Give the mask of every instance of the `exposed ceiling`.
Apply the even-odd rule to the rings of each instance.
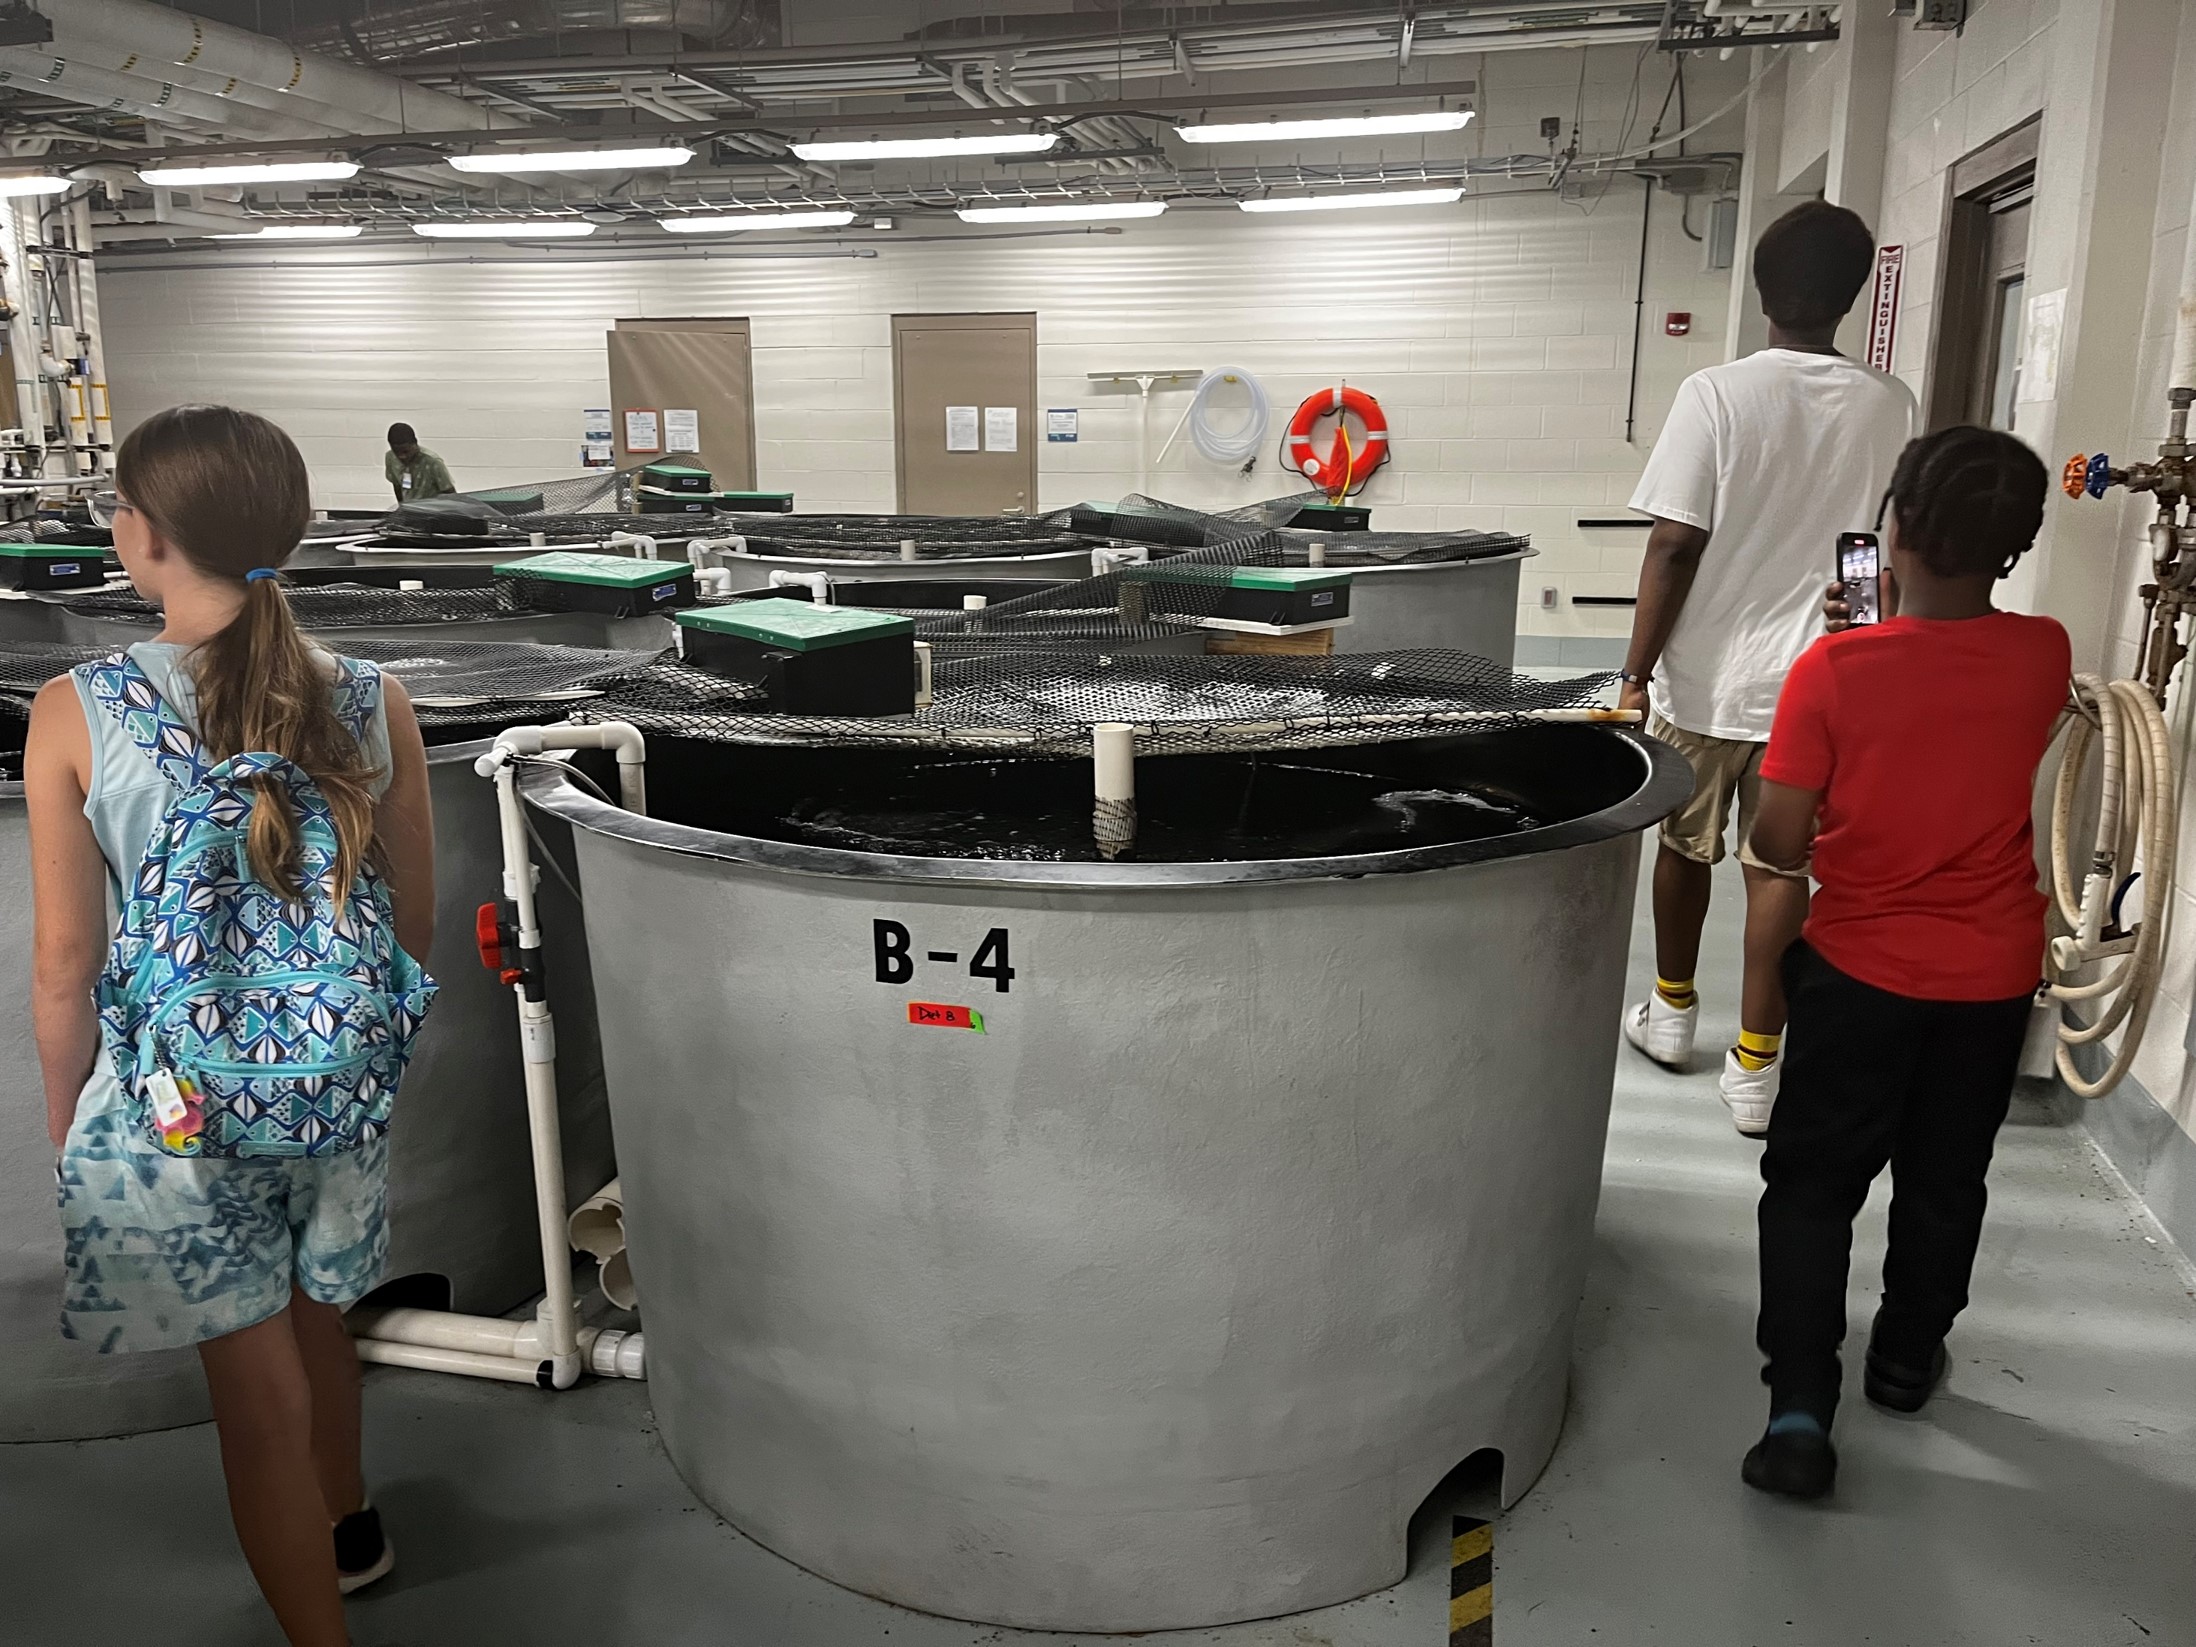
[[[1287,148],[1229,166],[1171,136],[1173,120],[1237,109],[1241,119],[1470,106],[1480,54],[1533,47],[1627,45],[1639,53],[1834,38],[1836,6],[1753,6],[1745,0],[1414,0],[1399,5],[1310,0],[1222,0],[1180,5],[1114,5],[1105,0],[188,0],[0,0],[0,131],[14,156],[98,171],[110,188],[108,224],[218,222],[255,214],[381,217],[811,202],[912,210],[984,198],[1231,197],[1280,189],[1454,180],[1488,169],[1555,183],[1585,167],[1637,165],[1649,156],[1585,153],[1575,131],[1532,152],[1462,160],[1430,146],[1322,151],[1313,164]],[[990,167],[824,167],[795,161],[788,146],[799,139],[1007,129],[1058,132],[1053,154]],[[127,169],[183,149],[207,157],[353,158],[365,169],[348,183],[150,196]],[[442,163],[450,155],[498,148],[675,142],[698,152],[677,172],[466,178]]]

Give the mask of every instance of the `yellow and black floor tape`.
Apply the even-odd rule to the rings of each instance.
[[[1453,1518],[1449,1647],[1490,1647],[1494,1640],[1493,1529],[1491,1523],[1461,1516]]]

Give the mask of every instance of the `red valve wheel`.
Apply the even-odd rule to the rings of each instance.
[[[2074,499],[2080,499],[2087,489],[2087,468],[2089,460],[2086,454],[2077,453],[2067,461],[2062,470],[2061,486],[2066,495]]]

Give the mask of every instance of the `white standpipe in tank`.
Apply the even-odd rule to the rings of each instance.
[[[1135,776],[1135,726],[1122,723],[1102,723],[1093,727],[1094,784],[1095,794],[1093,829],[1096,845],[1102,857],[1111,861],[1133,847],[1137,831]]]

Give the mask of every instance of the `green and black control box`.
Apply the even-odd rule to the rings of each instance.
[[[1370,529],[1370,506],[1322,503],[1305,505],[1286,524],[1293,528],[1346,532],[1363,532]]]
[[[789,492],[729,491],[716,494],[716,503],[719,508],[732,513],[793,513],[795,505],[794,493]]]
[[[1124,609],[1140,601],[1146,614],[1195,620],[1212,619],[1285,629],[1328,623],[1348,617],[1351,575],[1347,569],[1209,565],[1163,561],[1121,569]]]
[[[693,605],[697,597],[693,567],[683,562],[637,559],[615,555],[557,551],[494,567],[496,578],[510,581],[522,602],[538,610],[585,611],[623,617],[642,616]]]
[[[70,546],[41,543],[0,543],[0,586],[24,591],[85,589],[102,586],[107,574],[104,550],[87,546]]]
[[[635,490],[636,512],[643,514],[705,514],[713,511],[716,499],[713,475],[709,470],[693,466],[663,462],[644,466],[637,478]]]
[[[795,715],[902,716],[913,714],[916,699],[914,622],[905,616],[787,599],[769,599],[679,613],[681,651],[687,664],[763,688],[773,712]]]

